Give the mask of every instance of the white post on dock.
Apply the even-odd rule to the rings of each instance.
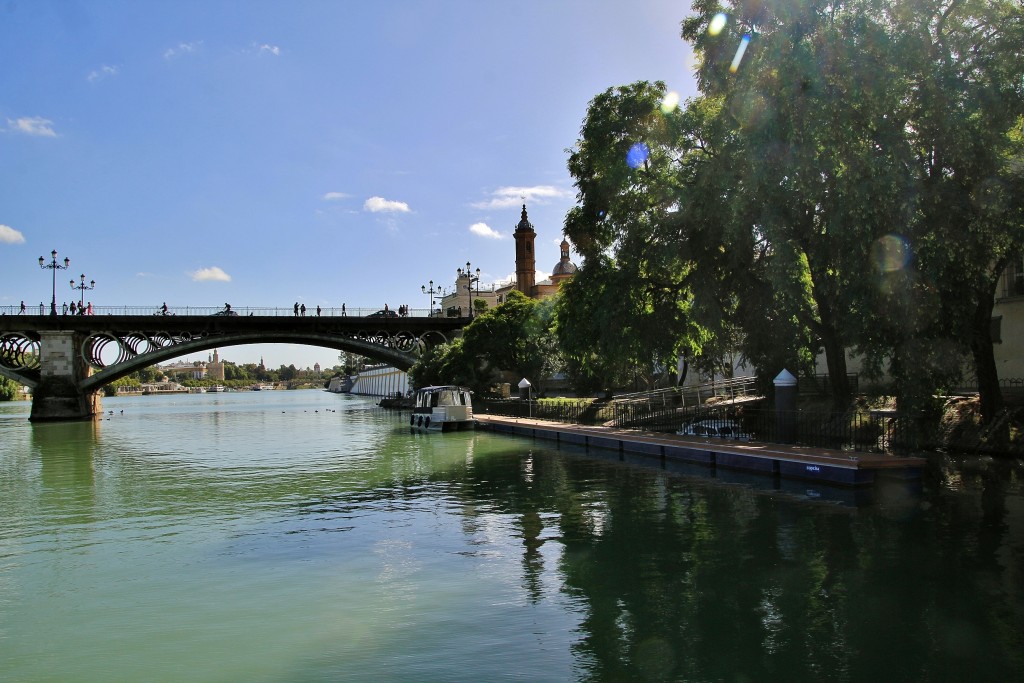
[[[775,388],[775,405],[777,438],[780,443],[794,443],[796,439],[796,418],[798,385],[797,378],[784,368],[773,381]]]
[[[521,397],[524,390],[525,390],[527,398],[528,404],[528,416],[532,419],[532,406],[530,392],[532,385],[525,377],[519,382],[518,386],[520,390]]]

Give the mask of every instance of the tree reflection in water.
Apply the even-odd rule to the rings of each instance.
[[[872,505],[859,508],[798,501],[783,495],[538,449],[518,459],[488,458],[476,461],[465,492],[516,517],[523,544],[523,583],[533,600],[543,599],[546,572],[557,571],[562,590],[584,611],[574,652],[582,680],[839,680],[1019,680],[1024,670],[1024,613],[1020,588],[1024,563],[1024,502],[1020,465],[990,465],[975,469],[957,463],[933,470],[922,494],[908,497],[899,487],[881,493]],[[558,567],[546,567],[541,548],[548,543],[559,543]]]

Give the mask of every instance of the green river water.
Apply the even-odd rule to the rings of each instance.
[[[1024,681],[1024,468],[1021,463],[935,457],[920,485],[887,484],[869,492],[827,491],[805,484],[637,460],[490,433],[411,434],[403,414],[377,409],[369,399],[310,390],[104,399],[105,418],[90,423],[30,424],[28,403],[0,403],[0,681],[248,681]]]

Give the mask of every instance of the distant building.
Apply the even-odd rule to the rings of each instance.
[[[1017,380],[1024,379],[1024,259],[1018,257],[1010,263],[1004,272],[997,291],[992,317],[992,332],[995,359],[999,377],[1003,380]]]
[[[410,385],[407,373],[388,365],[381,364],[364,368],[359,374],[351,390],[351,394],[388,397],[407,394],[410,389]]]
[[[517,290],[534,299],[543,299],[556,293],[563,282],[572,278],[579,269],[570,259],[570,245],[566,239],[562,239],[560,259],[553,268],[551,276],[539,282],[536,281],[536,261],[535,246],[536,232],[528,217],[525,203],[522,207],[521,218],[513,233],[515,244],[515,279],[507,283],[493,285],[485,290],[478,290],[479,283],[473,274],[459,269],[454,291],[444,296],[441,302],[441,315],[452,317],[466,315],[471,302],[478,299],[484,300],[489,308],[500,305],[512,290]]]
[[[193,379],[199,380],[207,378],[207,365],[201,362],[189,363],[180,362],[163,366],[156,366],[159,371],[169,378],[177,380],[186,379]]]

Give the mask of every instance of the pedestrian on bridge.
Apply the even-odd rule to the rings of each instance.
[[[77,312],[77,308],[74,302],[71,302],[70,307],[70,314],[75,316]]]
[[[306,313],[306,308],[304,302],[300,307],[300,312],[302,317],[304,317]]]
[[[299,303],[297,302],[296,301],[293,308],[294,312],[294,316],[298,317],[299,313]]]
[[[321,309],[320,305],[317,305],[316,312],[317,317],[320,317],[321,315]]]
[[[20,309],[19,314],[25,314],[26,310],[26,306],[24,301],[22,300],[20,305]]]
[[[68,311],[68,306],[67,302],[64,302],[62,308],[62,315],[67,315]]]
[[[345,304],[343,302],[341,309],[341,315],[343,316],[347,316]]]

